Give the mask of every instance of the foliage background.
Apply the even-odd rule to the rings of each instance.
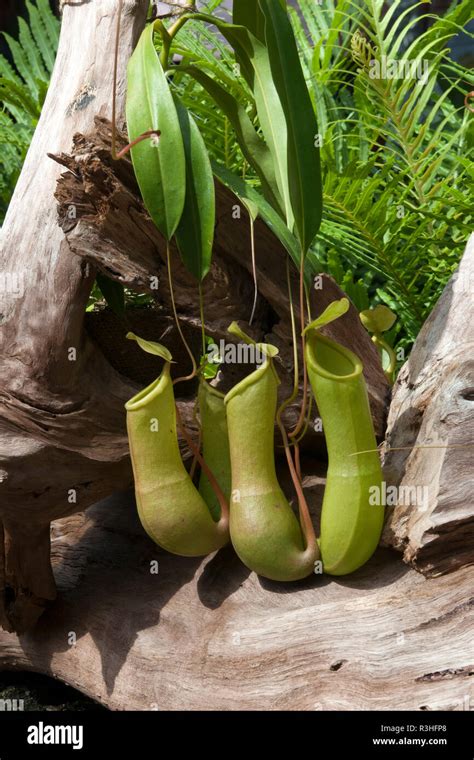
[[[431,13],[441,5],[399,0],[387,4],[377,0],[294,0],[291,15],[322,139],[321,155],[324,179],[324,216],[320,234],[310,253],[313,270],[330,272],[361,310],[384,302],[400,316],[388,340],[408,350],[458,262],[471,226],[469,187],[473,136],[472,115],[464,106],[464,95],[474,88],[472,72],[450,52],[453,44],[462,55],[472,41],[470,0],[453,0],[442,17]],[[10,57],[0,56],[0,217],[2,221],[40,112],[47,88],[58,40],[59,22],[50,10],[48,0],[24,0],[27,18],[19,18],[17,37],[5,36]],[[244,160],[228,121],[198,84],[180,73],[177,65],[173,84],[198,123],[211,156],[218,162],[258,188],[258,183]],[[237,74],[230,49],[213,29],[190,22],[180,33],[174,49],[178,60],[195,62],[228,89],[244,105],[257,126],[254,105],[243,80]],[[379,80],[370,78],[369,59],[385,57],[393,61],[426,61],[430,70],[425,84],[403,78]],[[200,6],[226,15],[228,2],[212,0]],[[89,308],[102,297],[96,287]],[[133,303],[145,303],[145,299],[127,294]]]
[[[471,227],[469,192],[473,133],[472,114],[464,107],[464,96],[473,86],[470,69],[454,61],[449,44],[454,40],[473,39],[468,24],[471,14],[470,0],[452,3],[443,18],[422,12],[427,4],[396,1],[387,6],[379,0],[326,0],[320,5],[311,0],[296,0],[291,15],[322,138],[321,154],[324,179],[324,216],[319,238],[311,253],[314,271],[329,271],[361,310],[384,302],[400,316],[388,340],[408,349],[457,265]],[[197,118],[210,152],[217,161],[259,187],[256,178],[251,175],[224,116],[196,83],[177,73],[174,82],[185,103]],[[179,36],[176,52],[201,67],[226,86],[253,117],[253,106],[227,45],[206,28],[187,25]],[[379,80],[370,78],[369,58],[426,62],[429,71],[426,83],[404,78]],[[222,1],[208,2],[208,10],[223,9]]]

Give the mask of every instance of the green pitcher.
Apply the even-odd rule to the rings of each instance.
[[[277,388],[279,383],[271,356],[277,354],[277,349],[267,344],[256,344],[263,354],[263,362],[257,369],[235,386],[225,397],[229,435],[232,476],[232,491],[230,505],[230,530],[232,543],[239,557],[247,567],[266,578],[279,581],[291,581],[303,578],[312,573],[319,554],[316,540],[306,542],[300,524],[279,485],[276,475],[274,453],[274,426],[277,404]]]
[[[170,373],[170,363],[166,362],[160,376],[150,385],[126,403],[128,435],[135,482],[135,491],[139,517],[148,535],[158,544],[170,552],[184,556],[201,556],[216,551],[229,542],[228,516],[224,514],[214,519],[209,508],[193,483],[182,462],[177,437],[175,399]]]
[[[340,314],[327,318],[332,308],[328,307],[327,312],[307,329],[306,358],[309,378],[322,422],[327,446],[329,463],[321,517],[320,546],[324,572],[334,575],[342,575],[353,572],[370,558],[379,542],[384,520],[384,507],[370,504],[371,489],[381,489],[382,474],[361,360],[353,352],[320,334],[317,328]],[[348,309],[347,298],[335,303]]]

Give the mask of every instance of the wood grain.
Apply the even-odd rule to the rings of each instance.
[[[74,131],[92,128],[95,114],[110,115],[113,65],[109,52],[113,50],[117,6],[115,0],[95,0],[91,2],[65,6],[58,53],[47,98],[1,232],[1,272],[15,279],[15,287],[0,289],[0,519],[3,523],[5,554],[4,584],[0,590],[0,616],[6,626],[21,630],[31,625],[55,594],[49,561],[49,521],[85,507],[112,491],[131,484],[122,404],[133,394],[135,386],[115,372],[84,331],[84,311],[96,272],[71,255],[62,230],[58,227],[54,192],[60,169],[46,154],[68,149]],[[118,110],[123,111],[126,63],[145,21],[148,4],[145,0],[125,0],[119,63]],[[70,489],[76,490],[76,504],[70,503]]]
[[[473,233],[459,266],[418,336],[409,358],[399,374],[394,388],[388,423],[386,446],[398,450],[386,451],[384,467],[387,482],[405,489],[418,489],[419,497],[412,499],[403,494],[394,508],[390,509],[384,537],[385,542],[403,551],[405,560],[424,573],[432,576],[474,563],[474,289],[474,237]]]
[[[161,551],[147,538],[137,520],[132,496],[110,499],[81,514],[54,523],[52,538],[53,561],[60,594],[54,606],[46,611],[34,631],[20,636],[0,632],[0,668],[29,669],[53,675],[116,710],[228,710],[237,709],[346,710],[371,709],[459,710],[474,709],[473,585],[474,569],[465,569],[431,581],[404,565],[398,553],[381,549],[365,567],[346,579],[315,577],[292,585],[261,580],[244,568],[230,548],[204,560],[179,558]],[[313,490],[313,500],[320,501],[324,481],[320,479]],[[150,574],[150,563],[158,560],[159,574]]]

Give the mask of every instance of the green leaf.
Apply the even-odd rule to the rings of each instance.
[[[338,301],[335,301],[329,304],[320,316],[308,325],[304,330],[304,334],[310,331],[319,329],[324,326],[337,319],[348,311],[349,307],[349,300],[346,298],[342,298]]]
[[[259,215],[273,232],[285,248],[297,266],[299,262],[299,247],[298,242],[281,218],[259,192],[243,179],[214,161],[211,161],[214,174],[219,180],[223,184],[234,192],[237,197],[243,202],[248,201],[255,204],[258,209]]]
[[[150,140],[143,141],[134,147],[131,152],[135,173],[146,208],[157,227],[167,240],[171,239],[177,228],[183,211],[186,191],[185,156],[180,124],[174,100],[169,87],[168,81],[153,44],[153,25],[149,25],[143,32],[128,65],[128,81],[126,111],[130,142],[134,140],[150,130],[161,130],[161,136],[157,146]]]
[[[265,18],[256,0],[233,0],[232,14],[233,24],[244,26],[261,42],[265,44]]]
[[[19,26],[19,41],[27,57],[30,71],[35,78],[35,80],[47,80],[48,74],[45,67],[37,45],[33,39],[32,34],[25,20],[20,16],[18,20]]]
[[[175,102],[180,123],[186,160],[186,192],[184,208],[176,233],[177,243],[185,268],[200,281],[207,275],[211,264],[215,222],[215,201],[214,178],[207,150],[200,132],[194,120],[187,109],[175,97]]]
[[[37,88],[35,79],[30,67],[26,52],[18,42],[12,38],[6,33],[2,33],[6,40],[10,49],[14,63],[18,71],[25,83],[30,88],[30,92],[33,96],[37,96]]]
[[[96,282],[104,298],[111,309],[119,316],[123,316],[125,309],[125,301],[124,288],[122,284],[109,278],[101,273],[96,274]]]
[[[242,203],[246,209],[252,222],[255,222],[259,215],[259,208],[255,202],[246,198],[239,198]]]
[[[159,343],[148,341],[141,338],[132,332],[128,332],[125,338],[136,341],[142,350],[148,353],[159,357],[170,363],[173,361],[171,352],[166,347]]]
[[[288,180],[288,153],[287,124],[285,115],[273,77],[267,47],[244,27],[226,23],[205,14],[198,14],[196,17],[215,25],[233,47],[243,75],[253,92],[262,132],[271,154],[279,194],[282,198],[288,227],[292,232],[294,223]]]
[[[273,158],[268,147],[256,131],[243,105],[236,100],[223,86],[195,66],[185,66],[181,69],[190,75],[205,89],[228,118],[234,130],[243,155],[259,176],[265,196],[270,204],[282,215],[282,203],[276,179]]]
[[[397,318],[397,316],[391,309],[384,305],[379,304],[375,308],[365,310],[360,313],[360,318],[362,323],[367,330],[372,333],[381,333],[390,330]]]
[[[315,144],[318,128],[311,100],[305,81],[291,24],[287,14],[281,4],[262,0],[260,8],[265,18],[265,45],[244,26],[225,23],[203,14],[196,16],[204,20],[214,22],[234,49],[244,76],[252,89],[262,130],[273,160],[277,185],[283,200],[288,228],[292,231],[295,223],[303,254],[305,254],[320,225],[322,209],[321,182],[319,151]]]
[[[304,256],[317,233],[321,222],[322,212],[322,200],[321,173],[319,151],[315,144],[318,128],[313,106],[305,81],[294,35],[288,15],[280,3],[269,0],[259,0],[259,4],[265,18],[265,35],[272,75],[285,117],[287,130],[287,166],[289,194],[296,230]],[[280,139],[276,144],[281,145]]]
[[[29,0],[26,3],[28,11],[31,30],[37,45],[48,71],[51,71],[53,67],[55,58],[55,47],[50,44],[44,20],[39,12],[37,7]]]
[[[12,106],[25,114],[28,114],[34,122],[39,118],[40,110],[38,103],[30,96],[28,89],[22,85],[18,85],[15,81],[8,80],[0,76],[0,95],[3,105]]]
[[[37,4],[41,17],[44,22],[51,45],[55,51],[57,47],[59,38],[60,23],[51,10],[49,3],[49,0],[37,0]]]

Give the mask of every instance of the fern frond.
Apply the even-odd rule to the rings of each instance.
[[[57,39],[55,38],[54,48],[51,44],[51,40],[47,28],[45,17],[39,10],[37,6],[32,3],[31,0],[27,0],[26,4],[28,11],[32,35],[35,41],[44,63],[47,72],[51,72],[54,64]]]
[[[0,55],[0,99],[2,107],[0,114],[0,143],[2,147],[0,154],[0,223],[2,221],[41,111],[55,57],[59,34],[59,23],[51,11],[47,0],[27,0],[29,24],[22,18],[19,19],[19,39],[15,40],[10,35],[4,35],[11,52],[15,68],[4,57]]]

